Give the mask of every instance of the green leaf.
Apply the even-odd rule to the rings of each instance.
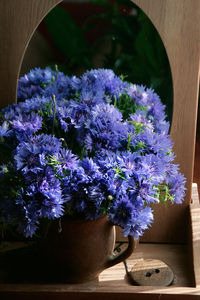
[[[85,63],[84,55],[89,51],[89,49],[86,41],[81,30],[75,23],[69,14],[62,7],[56,7],[46,16],[45,21],[46,25],[50,33],[55,44],[64,56],[69,60],[71,65],[79,63],[81,66],[81,62]]]

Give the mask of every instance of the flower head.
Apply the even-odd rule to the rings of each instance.
[[[150,226],[153,220],[153,213],[150,207],[152,203],[169,200],[173,203],[182,203],[185,193],[185,178],[179,171],[179,167],[173,163],[174,155],[172,151],[172,143],[168,134],[169,124],[166,120],[165,107],[161,102],[159,97],[152,89],[129,83],[116,76],[112,70],[102,69],[86,71],[81,77],[67,76],[60,72],[54,71],[49,68],[42,69],[36,68],[19,79],[18,90],[18,103],[10,105],[1,111],[0,120],[0,218],[5,221],[16,223],[20,232],[26,237],[33,236],[39,228],[42,219],[51,220],[67,216],[92,220],[106,214],[113,223],[122,227],[125,236],[132,235],[137,238]]]
[[[42,95],[43,93],[43,88],[44,88],[54,80],[56,75],[56,72],[51,70],[50,68],[41,69],[39,68],[35,68],[35,69],[30,71],[30,72],[19,79],[18,86],[18,99],[23,100]]]
[[[86,125],[87,130],[86,134],[85,143],[86,148],[90,151],[100,151],[104,149],[116,151],[121,147],[123,139],[126,133],[127,129],[126,124],[123,123],[122,119],[122,115],[118,109],[114,108],[114,106],[107,104],[100,104],[95,106],[93,110],[91,111],[91,115],[89,120]]]

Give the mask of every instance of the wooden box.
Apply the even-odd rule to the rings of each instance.
[[[173,270],[175,274],[174,283],[168,287],[155,287],[145,286],[141,287],[130,284],[126,277],[125,269],[122,263],[103,272],[100,276],[99,280],[82,284],[67,285],[11,284],[6,284],[0,279],[0,299],[84,299],[129,299],[189,299],[195,296],[200,296],[200,209],[199,198],[196,185],[192,185],[193,179],[194,159],[196,128],[199,77],[200,41],[200,0],[134,0],[133,2],[145,12],[156,28],[165,46],[171,68],[173,83],[174,98],[173,107],[173,117],[170,135],[174,143],[174,151],[176,155],[176,160],[187,179],[187,192],[184,203],[180,205],[163,207],[159,205],[155,207],[155,221],[153,227],[143,236],[135,252],[127,261],[129,270],[140,258],[156,258],[165,261]],[[61,1],[57,0],[0,0],[0,36],[1,40],[0,47],[0,107],[5,106],[16,101],[17,82],[21,65],[26,48],[35,30],[41,21],[50,10]]]

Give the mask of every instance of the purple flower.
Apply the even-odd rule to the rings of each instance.
[[[85,123],[87,119],[88,113],[89,115],[89,110],[87,105],[82,103],[78,103],[75,101],[71,100],[72,101],[63,102],[62,106],[61,104],[60,106],[60,102],[57,108],[56,116],[59,121],[61,127],[65,132],[69,131],[72,127],[83,129]]]
[[[41,69],[39,68],[35,68],[35,69],[30,71],[27,75],[28,80],[32,83],[36,85],[46,84],[51,82],[52,78],[52,77],[56,75],[56,72],[51,70],[50,68]]]
[[[59,218],[59,217],[63,215],[64,211],[63,203],[65,202],[62,196],[62,192],[61,185],[60,181],[56,178],[55,177],[53,173],[45,171],[46,175],[45,177],[44,175],[42,182],[40,183],[38,187],[38,192],[41,193],[41,197],[42,203],[39,213],[40,211],[40,217],[45,217],[49,219]]]
[[[60,72],[53,71],[49,68],[42,69],[37,68],[20,78],[18,86],[18,99],[23,101],[4,108],[0,115],[0,158],[2,159],[0,169],[0,216],[2,220],[16,223],[20,232],[27,237],[32,237],[36,232],[42,219],[50,220],[69,216],[93,220],[104,214],[108,215],[111,221],[123,228],[125,236],[130,234],[137,238],[150,226],[153,219],[153,215],[150,205],[167,199],[174,203],[182,203],[185,193],[185,177],[180,173],[177,165],[173,164],[174,155],[172,151],[172,143],[168,134],[169,127],[164,111],[165,107],[161,102],[159,96],[151,89],[123,81],[110,70],[102,69],[86,71],[80,78],[74,76],[69,77]]]
[[[38,205],[38,203],[36,199],[30,199],[28,203],[26,203],[26,199],[24,199],[24,192],[22,189],[21,194],[20,192],[16,201],[16,208],[18,211],[20,215],[18,216],[19,220],[18,227],[18,231],[24,235],[26,237],[31,237],[35,234],[39,224],[39,214],[37,209]]]
[[[50,163],[55,166],[56,171],[60,176],[64,176],[76,168],[78,163],[78,157],[71,152],[71,150],[61,149],[59,153],[57,158],[53,157],[55,156],[50,157]]]
[[[95,162],[90,158],[85,158],[81,161],[80,161],[79,165],[84,169],[86,176],[87,176],[92,179],[96,179],[100,177],[101,177],[101,173],[99,172],[99,168]]]
[[[174,164],[169,164],[171,165],[168,165],[167,173],[165,178],[166,184],[167,184],[169,189],[169,193],[171,196],[171,202],[174,203],[178,204],[182,203],[183,200],[185,196],[185,192],[186,190],[185,186],[186,182],[186,178],[180,173],[178,172],[179,168],[178,165]]]
[[[30,172],[32,173],[36,173],[40,171],[43,167],[44,166],[40,163],[44,161],[44,159],[43,155],[48,156],[48,155],[52,155],[59,152],[60,151],[61,143],[58,139],[52,136],[42,134],[37,136],[33,137],[29,140],[22,142],[17,146],[16,151],[14,158],[16,163],[16,166],[17,170],[21,170],[23,174],[26,174]]]
[[[21,141],[25,140],[42,128],[42,118],[37,114],[32,113],[29,115],[21,115],[16,119],[18,120],[13,120],[13,129],[15,129],[15,134],[16,134],[19,141]]]
[[[119,225],[124,228],[131,221],[133,212],[134,211],[134,207],[127,196],[124,196],[122,199],[118,200],[117,199],[109,209],[109,216],[111,220],[114,224]]]
[[[85,72],[81,79],[82,90],[85,90],[90,91],[95,95],[101,92],[103,94],[110,94],[114,96],[119,96],[117,95],[121,94],[124,89],[124,84],[120,78],[116,76],[112,70],[106,69],[98,69],[96,70],[92,70]]]
[[[95,106],[91,112],[91,116],[89,120],[86,125],[87,131],[85,139],[85,145],[89,152],[95,151],[100,151],[104,149],[116,151],[121,147],[123,138],[124,138],[127,130],[127,126],[122,122],[122,115],[118,109],[114,108],[114,106],[106,104],[100,104]]]
[[[47,85],[47,86],[44,90],[43,95],[46,97],[52,97],[52,95],[56,95],[56,99],[58,100],[69,99],[76,93],[79,87],[80,79],[75,76],[70,77],[66,76],[61,72],[59,72],[56,77],[56,78],[52,84]]]
[[[53,81],[55,80],[56,72],[51,70],[50,68],[41,69],[39,68],[34,68],[36,69],[32,70],[27,74],[19,79],[18,86],[18,99],[23,100],[28,99],[34,97],[43,95],[43,89],[49,84]]]
[[[7,137],[11,134],[11,130],[8,122],[6,121],[4,121],[2,125],[0,127],[0,138],[3,137]]]
[[[75,213],[83,216],[87,219],[95,219],[100,216],[102,208],[101,206],[106,197],[105,188],[103,180],[103,174],[99,171],[99,167],[94,163],[92,159],[85,158],[77,165],[76,169],[73,170],[69,176],[63,179],[64,193],[64,199],[66,200],[67,204],[73,207]]]
[[[37,113],[41,111],[43,111],[45,112],[52,101],[52,98],[43,97],[35,96],[30,99],[25,100],[24,102],[20,102],[18,105],[20,106],[21,111],[23,111],[25,113],[30,113],[34,112]]]
[[[154,126],[156,132],[161,133],[161,132],[167,134],[169,129],[169,123],[165,120],[166,116],[164,111],[166,106],[162,104],[158,95],[151,89],[146,88],[143,86],[136,85],[130,84],[128,88],[127,89],[127,93],[136,103],[139,107],[142,106],[145,108],[145,112],[143,109],[143,114],[144,112],[147,119],[147,120],[151,121]]]
[[[153,221],[153,216],[152,209],[149,207],[145,207],[143,210],[139,211],[135,211],[132,218],[131,222],[129,223],[124,226],[124,230],[123,232],[124,236],[132,235],[135,238],[137,238],[143,234],[144,230],[145,230],[150,226]]]

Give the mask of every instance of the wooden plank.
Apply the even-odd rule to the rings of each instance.
[[[200,39],[200,1],[196,0],[134,0],[133,2],[139,6],[147,15],[155,26],[165,46],[171,68],[173,82],[174,94],[173,117],[171,131],[171,136],[174,143],[174,151],[176,155],[176,162],[180,164],[181,170],[185,175],[187,179],[187,193],[184,205],[173,207],[169,205],[167,208],[155,206],[155,221],[152,229],[146,232],[142,240],[147,241],[172,242],[185,241],[187,226],[187,206],[190,202],[191,196],[191,189],[193,173],[196,124],[199,80]]]
[[[199,123],[199,129],[197,129],[196,143],[195,152],[195,159],[194,170],[193,183],[195,183],[197,184],[197,188],[199,195],[200,193],[200,121]],[[193,197],[194,191],[193,189],[192,193],[192,197]],[[195,197],[196,198],[198,195],[195,196]]]
[[[99,277],[99,281],[96,280],[81,284],[30,284],[0,284],[0,299],[21,299],[19,300],[28,299],[53,299],[99,299],[103,297],[105,299],[160,299],[161,295],[163,299],[190,299],[189,297],[200,295],[200,288],[194,288],[193,276],[191,276],[187,250],[186,245],[160,244],[145,244],[141,243],[138,247],[135,252],[127,261],[129,271],[139,261],[144,258],[154,258],[162,260],[171,267],[175,275],[175,279],[173,285],[166,287],[153,287],[145,286],[141,287],[132,285],[127,278],[124,265],[121,263],[113,267],[102,272]]]
[[[0,0],[0,35],[1,39],[0,48],[0,96],[1,94],[0,103],[0,108],[1,108],[16,101],[17,82],[24,54],[27,46],[35,30],[41,21],[52,8],[62,0],[14,0]]]
[[[196,287],[200,287],[200,208],[199,197],[196,183],[194,186],[193,184],[192,202],[190,206],[191,229],[191,234],[192,254],[192,259],[194,274],[194,278]]]
[[[17,298],[15,294],[11,292],[9,293],[3,293],[3,300],[46,300],[88,300],[92,299],[99,300],[128,300],[184,300],[199,299],[198,294],[179,294],[180,293],[174,294],[163,294],[162,292],[154,294],[148,292],[140,293],[129,293],[131,292],[122,293],[117,289],[115,293],[109,294],[105,292],[98,293],[88,292],[63,292],[61,293],[56,291],[53,295],[49,292],[38,293],[36,292],[29,293],[25,292],[21,292]],[[183,293],[185,292],[187,293],[187,290],[183,290]]]

